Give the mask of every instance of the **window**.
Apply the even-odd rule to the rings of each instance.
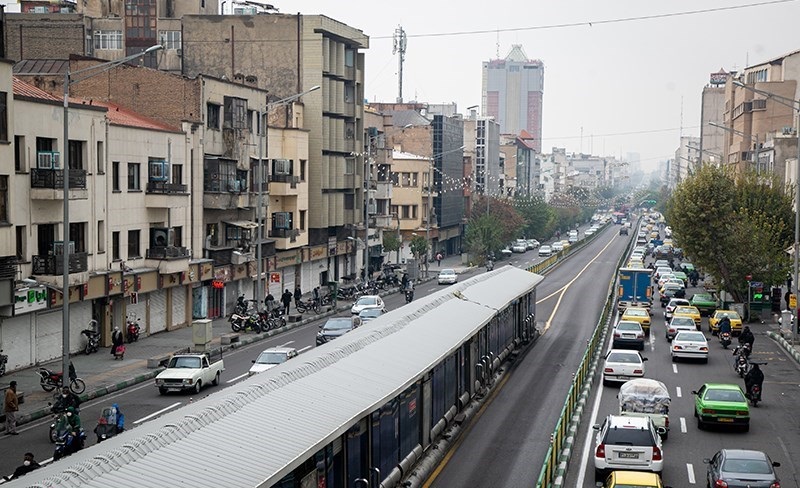
[[[97,175],[101,175],[105,174],[104,157],[104,147],[102,141],[98,141],[97,144],[96,156],[97,164]]]
[[[247,124],[247,128],[249,132],[253,133],[253,119],[258,116],[256,116],[255,111],[251,110],[247,110],[247,115],[246,120]]]
[[[214,159],[212,160],[206,160],[204,164],[204,191],[211,192],[242,192],[247,190],[247,171],[237,170],[236,162],[231,160]]]
[[[306,161],[304,160],[299,160],[300,170],[300,179],[301,181],[305,181],[306,175]]]
[[[70,241],[74,243],[74,251],[76,252],[83,253],[87,252],[85,237],[86,231],[86,223],[70,223]]]
[[[14,140],[15,146],[15,171],[22,172],[26,170],[25,157],[25,140],[24,136],[15,136]]]
[[[390,208],[390,214],[393,215],[398,215],[398,205],[391,205]]]
[[[345,66],[349,68],[354,67],[355,51],[356,50],[350,49],[345,49]]]
[[[347,84],[346,86],[345,84],[344,97],[344,102],[350,104],[350,103],[354,103],[355,99],[355,86],[351,84]]]
[[[0,141],[8,141],[8,117],[7,96],[7,92],[0,92]]]
[[[395,172],[392,172],[391,175],[391,181],[394,187],[395,186],[399,186],[399,173]]]
[[[216,223],[206,224],[206,249],[210,246],[215,246],[219,245],[218,238],[217,225]]]
[[[8,201],[9,196],[8,187],[8,176],[3,174],[0,178],[0,222],[7,223],[9,222]]]
[[[300,210],[299,213],[299,228],[301,231],[306,230],[305,224],[306,220],[306,210]]]
[[[219,130],[220,126],[220,106],[212,103],[207,103],[207,128]]]
[[[169,165],[164,159],[149,158],[148,167],[148,181],[167,182],[169,181]]]
[[[15,230],[16,234],[16,257],[19,262],[26,262],[26,250],[27,230],[26,226],[16,226]]]
[[[413,187],[417,187],[418,185],[418,173],[414,172],[416,173],[411,173],[411,186]]]
[[[350,157],[345,159],[345,174],[354,174],[355,162],[354,158]]]
[[[171,167],[172,171],[172,183],[175,185],[182,185],[182,169],[183,165],[175,164]]]
[[[97,224],[97,253],[105,253],[105,224],[103,220],[99,220]]]
[[[410,217],[410,206],[408,205],[403,205],[402,207],[402,211],[401,218],[405,219],[409,219]]]
[[[116,192],[120,191],[120,161],[112,161],[112,191]]]
[[[180,226],[176,226],[178,227],[173,227],[173,246],[178,247],[182,247],[182,227]]]
[[[244,99],[232,97],[224,97],[224,128],[243,129],[247,127],[247,101]]]
[[[69,169],[82,169],[85,167],[84,162],[84,146],[85,142],[81,141],[76,141],[70,140],[68,145],[69,153]]]
[[[112,260],[116,261],[121,259],[120,256],[120,232],[116,231],[117,232],[112,232]]]
[[[140,230],[128,230],[128,250],[127,259],[133,259],[141,257],[140,246]]]
[[[345,194],[344,197],[344,209],[347,210],[353,210],[354,208],[354,194]]]
[[[94,49],[110,49],[119,50],[123,49],[123,44],[122,31],[118,30],[96,30],[94,33]]]
[[[181,49],[181,31],[159,31],[159,35],[160,43],[166,49]]]
[[[127,189],[130,191],[137,191],[141,190],[140,179],[140,163],[128,163],[128,178]]]
[[[402,185],[400,186],[406,187],[410,186],[410,173],[404,172],[402,174],[401,172],[401,177]]]

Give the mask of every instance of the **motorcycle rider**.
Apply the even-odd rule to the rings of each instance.
[[[55,404],[52,408],[52,412],[59,412],[68,411],[69,408],[73,408],[75,412],[79,412],[79,408],[81,401],[77,395],[70,391],[69,387],[62,387],[61,395],[57,399]]]
[[[742,332],[739,336],[738,340],[740,344],[748,344],[750,351],[752,351],[753,345],[755,339],[753,334],[750,329],[749,326],[745,326]]]
[[[757,363],[753,363],[751,368],[749,372],[744,376],[746,395],[749,399],[751,389],[753,385],[757,385],[759,387],[759,391],[763,393],[763,387],[764,375]],[[761,398],[756,398],[757,400]]]
[[[414,286],[413,281],[409,280],[408,280],[405,286],[405,294],[406,302],[409,303],[413,301],[414,293]]]
[[[401,286],[403,290],[405,290],[409,281],[408,274],[404,272],[401,281]]]
[[[719,321],[718,326],[718,332],[717,332],[720,336],[720,338],[722,334],[726,332],[729,334],[731,333],[731,324],[730,319],[726,316]]]

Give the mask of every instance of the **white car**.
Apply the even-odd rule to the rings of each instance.
[[[258,357],[258,358],[252,361],[253,365],[250,369],[248,373],[250,376],[270,369],[299,355],[296,349],[289,347],[273,347],[263,351]]]
[[[552,251],[551,247],[547,245],[544,245],[539,248],[538,253],[539,257],[551,256],[552,252]]]
[[[364,295],[357,300],[351,307],[351,313],[354,315],[358,315],[362,311],[368,309],[376,309],[385,310],[385,306],[383,301],[381,297],[377,295]]]
[[[688,299],[680,298],[672,298],[669,302],[665,309],[664,313],[664,317],[666,321],[670,321],[672,318],[675,309],[679,306],[690,306],[691,304]]]
[[[563,251],[564,247],[563,243],[562,241],[558,241],[554,243],[553,242],[552,248],[553,252],[558,252]]]
[[[527,249],[527,241],[523,240],[517,240],[511,247],[512,252],[517,253],[525,253]]]
[[[642,357],[638,351],[623,349],[611,349],[605,357],[602,381],[604,385],[609,385],[612,383],[623,383],[631,379],[644,377],[645,371],[645,367],[644,363],[647,359]]]
[[[610,471],[621,470],[651,471],[657,473],[662,473],[664,465],[661,435],[667,432],[663,427],[656,429],[650,417],[646,416],[625,416],[609,415],[601,425],[596,425],[592,428],[598,431],[595,442],[594,460],[596,481],[603,481]]]
[[[690,331],[679,331],[672,341],[671,346],[671,355],[673,363],[679,358],[695,358],[700,359],[704,362],[708,363],[708,343],[706,338],[702,332],[696,331]]]
[[[697,331],[695,322],[693,318],[689,316],[679,316],[672,318],[666,328],[666,338],[668,342],[672,342],[676,335],[681,331]]]
[[[589,236],[593,235],[596,231],[594,227],[587,229],[584,233],[585,236]]]
[[[456,272],[452,269],[442,269],[438,275],[438,284],[442,285],[443,284],[455,284],[457,281],[457,276]]]
[[[532,250],[538,248],[540,244],[538,240],[534,239],[528,239],[527,242],[527,248],[528,250]]]

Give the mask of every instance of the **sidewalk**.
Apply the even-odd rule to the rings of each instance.
[[[87,385],[85,392],[80,395],[83,401],[94,399],[151,379],[161,372],[162,368],[148,369],[148,359],[166,357],[192,346],[192,325],[182,328],[141,337],[139,341],[126,345],[125,359],[120,361],[111,357],[110,348],[101,348],[99,352],[90,355],[76,354],[71,357],[78,375]],[[39,384],[38,367],[44,367],[56,371],[61,371],[61,358],[40,365],[7,373],[0,380],[0,388],[5,388],[12,380],[17,382],[17,391],[25,394],[17,418],[17,424],[21,425],[49,415],[48,402],[52,401],[54,392],[44,392]],[[348,309],[353,305],[349,302],[338,302],[337,309],[317,314],[306,312],[301,321],[287,324],[284,328],[260,334],[239,333],[240,341],[233,345],[221,345],[221,337],[232,332],[227,316],[212,320],[213,336],[210,346],[213,353],[259,341]],[[442,267],[454,268],[459,275],[470,268],[461,264],[460,256],[452,256],[442,260]],[[439,268],[434,264],[426,281],[436,278]],[[397,292],[398,288],[381,292],[382,296]],[[0,433],[5,430],[4,421],[0,425]],[[296,313],[292,304],[291,313]]]

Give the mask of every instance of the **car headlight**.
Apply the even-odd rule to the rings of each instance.
[[[158,386],[162,386],[164,384],[164,380],[162,379],[157,379],[156,378],[155,383]]]
[[[184,379],[183,382],[184,385],[191,385],[193,382],[191,378],[186,378],[188,379]]]

